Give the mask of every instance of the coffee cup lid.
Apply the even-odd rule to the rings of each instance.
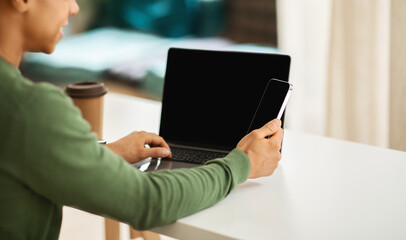
[[[84,82],[79,82],[71,84],[70,84],[66,87],[65,91],[70,97],[77,98],[90,98],[102,96],[106,94],[107,93],[107,89],[104,84],[104,83],[100,82],[96,82],[86,81]]]

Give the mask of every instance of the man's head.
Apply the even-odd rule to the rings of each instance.
[[[2,33],[5,33],[4,29],[8,29],[11,34],[8,36],[15,38],[15,43],[21,45],[23,51],[51,53],[54,51],[55,46],[63,36],[62,28],[68,24],[68,17],[77,14],[79,10],[76,0],[0,0],[0,14],[4,16],[0,18],[0,26],[2,28]],[[6,35],[1,38],[7,37]]]

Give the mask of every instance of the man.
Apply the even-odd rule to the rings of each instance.
[[[147,157],[171,157],[170,148],[163,139],[155,134],[143,132],[135,132],[113,143],[103,146],[97,143],[96,135],[90,132],[89,124],[82,119],[79,111],[62,91],[46,83],[34,83],[22,77],[17,67],[26,51],[52,53],[56,44],[63,36],[61,29],[68,24],[68,17],[78,13],[79,8],[75,0],[0,0],[0,202],[0,239],[58,239],[62,217],[62,205],[72,206],[86,211],[116,219],[128,223],[136,229],[147,229],[155,226],[167,224],[212,205],[222,199],[238,184],[248,179],[271,175],[276,168],[281,157],[279,152],[283,133],[279,120],[273,120],[260,129],[254,131],[243,138],[229,155],[222,159],[211,160],[204,166],[191,169],[167,170],[145,173],[134,168],[128,163],[135,163]],[[147,143],[152,148],[144,148]]]

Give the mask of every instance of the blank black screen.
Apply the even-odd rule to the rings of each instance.
[[[170,48],[168,56],[163,95],[160,134],[166,141],[192,145],[199,144],[207,147],[220,146],[228,150],[233,149],[241,138],[246,134],[268,81],[272,78],[288,81],[290,64],[290,57],[286,55],[274,54],[198,50]]]
[[[256,112],[253,117],[249,130],[250,131],[261,127],[269,121],[273,119],[277,118],[281,107],[290,88],[289,84],[281,81],[275,80],[269,80],[267,84],[262,97],[258,105]]]

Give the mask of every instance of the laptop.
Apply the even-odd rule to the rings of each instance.
[[[206,161],[216,158],[226,156],[248,132],[249,127],[268,81],[273,78],[289,81],[290,57],[286,55],[244,52],[206,50],[171,48],[168,53],[167,65],[164,85],[159,135],[163,137],[170,147],[173,155],[171,161],[163,160],[149,164],[156,165],[162,164],[171,166],[166,168],[192,167],[203,165]],[[269,103],[269,113],[276,112],[274,117],[270,116],[262,120],[264,124],[276,117],[280,107],[272,110],[272,103]],[[285,116],[281,116],[282,123]]]

